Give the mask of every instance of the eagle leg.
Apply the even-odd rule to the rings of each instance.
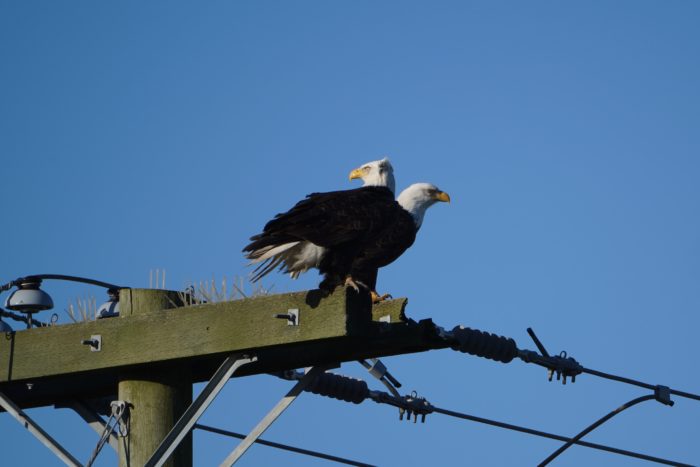
[[[373,305],[375,303],[379,303],[385,300],[393,298],[391,294],[386,294],[380,295],[375,291],[370,291],[371,296]]]
[[[359,281],[354,280],[351,275],[346,276],[346,277],[344,285],[347,287],[348,286],[352,287],[358,294],[360,291],[360,286],[366,289],[368,289],[367,285],[366,285],[358,280]]]

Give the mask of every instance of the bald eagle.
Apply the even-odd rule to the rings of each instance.
[[[352,277],[361,282],[370,290],[373,302],[380,302],[391,295],[379,295],[376,291],[378,269],[391,263],[399,257],[414,243],[416,235],[422,224],[426,211],[437,202],[450,202],[449,195],[432,184],[426,183],[415,183],[401,192],[392,210],[392,216],[386,221],[388,225],[367,244],[355,259],[353,263]]]
[[[380,160],[369,162],[350,172],[349,177],[350,180],[357,179],[361,179],[363,182],[363,186],[381,186],[386,187],[393,193],[395,193],[395,180],[393,168],[388,158],[386,157]]]
[[[312,268],[319,268],[322,259],[326,252],[326,248],[305,240],[292,242],[269,249],[261,249],[251,252],[248,256],[252,263],[259,263],[253,274],[252,280],[255,282],[279,266],[280,271],[290,274],[295,280],[301,274]],[[358,179],[362,180],[364,186],[387,187],[393,195],[395,191],[395,180],[392,165],[387,157],[383,159],[366,163],[351,171],[349,175],[350,180]]]
[[[316,266],[325,277],[318,287],[327,292],[342,284],[359,290],[359,285],[367,287],[372,293],[373,300],[378,301],[382,299],[376,292],[377,269],[391,263],[412,245],[427,209],[438,201],[450,201],[449,196],[433,185],[421,183],[412,185],[402,192],[398,200],[394,200],[392,191],[385,186],[365,186],[360,189],[310,194],[287,212],[279,214],[265,226],[262,233],[251,237],[251,243],[244,248],[248,258],[255,262],[262,261],[265,265],[255,278],[260,278],[287,260],[284,253],[305,241],[321,248]]]

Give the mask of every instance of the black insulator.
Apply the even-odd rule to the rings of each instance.
[[[494,334],[460,326],[456,326],[451,332],[456,342],[451,345],[451,348],[458,351],[506,363],[510,362],[518,353],[517,345],[513,339],[500,336]]]
[[[316,394],[358,404],[364,401],[369,395],[368,385],[365,381],[345,376],[332,373],[324,373],[319,376],[307,387],[306,391]]]

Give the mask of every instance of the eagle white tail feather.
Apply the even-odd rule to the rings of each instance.
[[[299,275],[311,268],[318,268],[325,253],[326,249],[310,242],[303,242],[293,249],[288,251],[288,255],[285,259],[285,272],[289,272],[293,279],[297,279]]]
[[[311,268],[318,268],[325,253],[326,249],[310,242],[302,241],[298,241],[279,245],[273,245],[261,248],[250,253],[248,257],[251,259],[250,265],[260,263],[254,273],[253,281],[256,281],[278,267],[285,273],[289,273],[293,279],[297,279],[301,273],[305,272]]]
[[[272,245],[261,248],[252,252],[247,257],[252,260],[251,264],[262,262],[270,258],[276,257],[283,252],[295,246],[301,242],[297,241],[279,245]]]

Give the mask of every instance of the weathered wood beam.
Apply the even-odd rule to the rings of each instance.
[[[318,290],[297,293],[273,295],[229,302],[160,310],[131,315],[135,291],[124,289],[119,300],[123,317],[20,331],[0,337],[0,388],[24,407],[53,404],[65,397],[93,398],[116,393],[116,385],[120,374],[144,368],[154,372],[180,369],[183,377],[195,382],[208,380],[225,356],[232,353],[253,354],[258,357],[258,363],[247,365],[239,375],[262,373],[314,365],[423,351],[447,346],[435,336],[430,322],[415,323],[404,318],[405,299],[394,300],[372,307],[368,295],[341,288],[324,299]],[[299,326],[289,326],[287,320],[273,317],[291,309],[299,309]],[[81,341],[100,334],[102,341],[101,351],[95,353]]]

